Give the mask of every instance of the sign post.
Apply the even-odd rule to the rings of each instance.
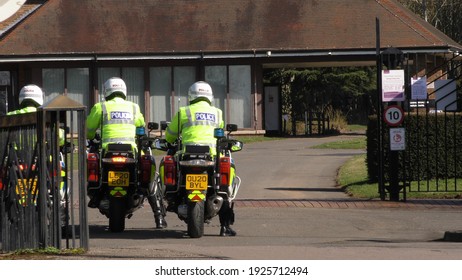
[[[404,128],[395,128],[401,125],[404,119],[404,112],[397,102],[402,102],[406,100],[405,87],[405,75],[404,71],[401,67],[404,60],[404,55],[401,50],[394,48],[388,48],[382,52],[382,63],[386,66],[387,70],[382,70],[381,75],[382,78],[381,83],[382,102],[388,102],[388,106],[383,113],[383,117],[389,128],[389,138],[390,148],[388,152],[389,179],[389,183],[387,187],[390,197],[390,201],[399,201],[399,196],[402,186],[400,186],[399,172],[400,168],[399,151],[404,150]]]
[[[391,105],[386,108],[384,112],[384,116],[383,116],[386,123],[390,126],[398,126],[403,122],[404,118],[404,112],[402,108],[397,105]]]

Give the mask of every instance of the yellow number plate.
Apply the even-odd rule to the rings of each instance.
[[[189,190],[206,190],[208,186],[208,175],[206,174],[187,174],[186,177],[186,189]]]
[[[130,176],[129,172],[123,172],[109,171],[108,174],[108,186],[112,186],[119,187],[129,186],[129,180]]]

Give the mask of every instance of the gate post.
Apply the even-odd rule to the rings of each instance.
[[[388,151],[389,185],[387,189],[390,195],[390,201],[399,201],[399,194],[401,190],[401,187],[399,183],[399,170],[400,166],[399,155],[399,151],[394,149],[391,147],[392,139],[391,126],[395,126],[400,124],[403,118],[403,114],[399,115],[398,111],[390,112],[394,113],[398,113],[397,116],[388,116],[390,121],[387,121],[388,125],[389,136],[389,140],[390,146]],[[389,48],[382,52],[382,63],[386,66],[388,70],[394,70],[398,68],[402,64],[404,60],[404,56],[402,51],[398,49],[394,48]],[[398,101],[404,101],[404,97],[405,93],[403,88],[403,97],[398,97],[394,99],[389,100],[388,105],[389,106],[400,108],[398,105]],[[388,112],[386,110],[385,114]],[[383,117],[387,117],[386,115]]]
[[[47,236],[42,236],[42,243],[49,242],[57,248],[61,248],[61,214],[65,214],[65,222],[64,227],[66,231],[65,248],[74,248],[78,247],[89,250],[89,234],[86,203],[86,145],[85,141],[86,137],[85,123],[86,113],[86,107],[64,95],[59,95],[37,109],[40,117],[40,128],[39,133],[41,153],[41,166],[46,166],[51,157],[51,170],[58,174],[46,182],[46,169],[42,167],[41,186],[44,191],[48,188],[45,184],[51,185],[54,193],[54,218],[59,234],[54,236],[54,240],[47,240]],[[48,143],[44,141],[47,126],[53,135]],[[59,144],[60,140],[58,131],[64,131],[64,143]],[[47,192],[40,191],[39,195]],[[59,163],[62,156],[63,163]],[[64,207],[57,207],[60,203]],[[60,173],[57,171],[65,171]]]

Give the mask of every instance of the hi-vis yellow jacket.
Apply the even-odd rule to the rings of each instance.
[[[214,128],[224,128],[224,123],[221,110],[212,106],[206,101],[200,101],[185,107],[181,107],[172,120],[166,131],[166,140],[172,144],[181,134],[182,140],[182,145],[195,144],[206,145],[210,146],[212,155],[216,154],[216,140],[214,137]]]
[[[7,113],[7,115],[11,115],[24,114],[34,112],[38,111],[37,110],[37,108],[33,106],[30,106],[23,108],[13,111]]]
[[[112,98],[114,99],[95,104],[92,109],[86,120],[87,130],[87,135],[88,139],[94,139],[97,129],[101,128],[101,132],[102,148],[105,149],[108,143],[118,143],[131,144],[134,149],[136,149],[135,134],[136,136],[136,127],[144,127],[145,123],[144,118],[141,112],[138,104],[125,100],[119,97]]]
[[[37,110],[37,108],[33,106],[29,106],[24,108],[23,108],[13,111],[7,113],[7,115],[14,115],[30,113],[38,111]],[[63,129],[59,129],[59,145],[62,146],[65,144],[65,138],[64,131]]]

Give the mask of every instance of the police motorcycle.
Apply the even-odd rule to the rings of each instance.
[[[156,166],[154,157],[149,144],[146,144],[148,136],[146,135],[144,127],[137,127],[136,134],[137,151],[133,151],[131,144],[108,144],[105,150],[100,151],[100,139],[99,135],[87,143],[87,193],[90,199],[89,208],[98,208],[101,214],[105,215],[109,220],[109,230],[112,232],[122,232],[125,228],[125,218],[131,218],[136,210],[142,207],[145,200],[150,194],[150,188],[156,177]],[[149,129],[158,129],[158,124],[151,123]]]
[[[230,124],[226,125],[227,136],[222,128],[215,128],[214,135],[216,142],[216,157],[212,156],[209,146],[193,145],[186,145],[182,148],[181,137],[175,144],[170,144],[164,139],[159,138],[154,141],[153,148],[168,152],[162,159],[159,166],[159,174],[158,187],[161,191],[167,204],[166,210],[177,214],[178,218],[187,223],[187,234],[192,238],[201,238],[204,233],[204,223],[209,223],[213,217],[219,214],[220,210],[225,203],[231,207],[240,187],[241,180],[235,173],[235,165],[230,153],[242,150],[243,145],[241,141],[230,139],[231,132],[237,131],[237,125]],[[165,130],[168,123],[163,123],[160,129]]]
[[[10,187],[14,187],[14,195],[10,197],[16,202],[23,207],[36,207],[38,198],[38,185],[39,165],[38,146],[35,146],[33,152],[16,151],[16,145],[14,144],[6,148],[9,149],[15,149],[14,153],[9,151],[5,152],[1,162],[0,173],[0,191]],[[67,168],[66,167],[65,155],[72,152],[74,147],[70,142],[66,141],[64,145],[60,146],[57,154],[58,160],[56,166],[51,155],[47,164],[46,178],[48,190],[46,197],[47,207],[54,207],[53,202],[57,202],[59,210],[55,208],[55,212],[60,214],[57,218],[61,227],[61,231],[62,235],[67,237],[69,234],[68,230],[69,216],[68,210],[69,208],[69,197],[68,178],[66,175]],[[51,148],[47,145],[48,153]],[[68,127],[66,127],[66,134],[68,131]],[[46,213],[50,215],[51,211]],[[9,181],[5,180],[9,177]]]

